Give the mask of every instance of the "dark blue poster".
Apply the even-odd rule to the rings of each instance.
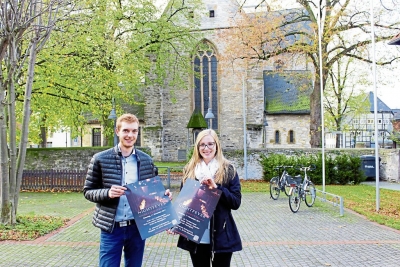
[[[143,240],[173,227],[179,223],[178,217],[168,196],[165,196],[165,189],[159,177],[157,175],[156,177],[131,184],[128,184],[125,192],[139,231]]]
[[[173,204],[180,221],[180,223],[174,227],[173,231],[199,244],[204,233],[208,226],[211,217],[219,200],[222,191],[218,189],[211,189],[207,186],[203,185],[198,181],[191,179],[187,179],[181,191]]]

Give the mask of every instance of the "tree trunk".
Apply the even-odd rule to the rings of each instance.
[[[5,224],[9,222],[10,215],[11,213],[9,197],[9,175],[8,154],[7,131],[6,111],[5,104],[5,91],[1,80],[0,97],[0,143],[2,144],[0,147],[0,182],[1,180],[0,188],[0,192],[1,196],[0,205],[1,214],[0,223]],[[2,74],[1,69],[0,74]]]
[[[22,127],[19,153],[17,165],[16,186],[14,194],[14,205],[12,211],[16,217],[19,198],[19,193],[21,185],[22,179],[23,169],[26,157],[26,153],[28,141],[29,125],[31,110],[31,99],[35,65],[36,60],[38,51],[37,50],[37,45],[38,39],[34,39],[32,42],[32,46],[30,52],[27,79],[25,90],[25,97],[24,102]]]
[[[47,147],[47,131],[46,127],[42,126],[40,128],[40,136],[41,140],[40,147],[45,148]]]
[[[321,146],[321,126],[322,128],[321,121],[321,97],[320,82],[321,81],[317,80],[315,82],[314,89],[310,97],[310,144],[312,148],[322,147]]]
[[[16,110],[16,96],[14,80],[14,74],[17,67],[17,58],[18,51],[16,41],[14,38],[11,38],[9,49],[10,60],[9,65],[10,73],[8,77],[9,90],[8,99],[9,112],[8,116],[9,134],[8,138],[9,140],[9,189],[10,193],[9,197],[11,212],[9,221],[13,226],[16,222],[15,201],[14,195],[16,190],[17,174],[17,140],[17,133]]]
[[[1,17],[6,20],[5,27],[1,27],[0,44],[0,60],[6,64],[6,68],[0,69],[0,140],[1,144],[0,155],[0,171],[1,185],[0,189],[1,197],[1,224],[12,224],[16,223],[16,219],[18,202],[23,170],[28,142],[29,123],[31,112],[31,98],[35,64],[38,53],[48,39],[56,21],[59,19],[58,15],[64,17],[65,13],[59,8],[68,7],[65,11],[68,11],[70,5],[68,1],[8,1],[7,9],[3,10]],[[29,50],[29,57],[27,78],[25,90],[20,142],[18,148],[16,138],[17,128],[15,108],[15,99],[16,93],[14,89],[14,82],[22,77],[21,72],[23,70],[22,66],[17,64],[26,64],[27,60],[26,50]],[[31,41],[27,45],[27,40]],[[25,52],[20,53],[21,49]]]
[[[341,137],[340,139],[341,135],[340,134],[336,134],[336,146],[334,147],[339,148],[340,148],[340,143]]]

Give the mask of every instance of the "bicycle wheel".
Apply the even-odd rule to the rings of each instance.
[[[279,177],[273,177],[270,181],[270,195],[272,199],[277,200],[279,196],[280,192],[279,185]]]
[[[300,189],[299,186],[296,186],[293,190],[291,194],[290,196],[289,194],[289,206],[292,212],[295,213],[299,210],[301,201],[300,193]]]
[[[285,194],[287,195],[285,196],[289,196],[291,186],[290,185],[288,182],[287,177],[285,177],[285,180],[283,184]]]
[[[308,184],[305,189],[305,202],[308,207],[312,207],[315,201],[316,195],[316,190],[314,184],[310,181],[309,180]]]

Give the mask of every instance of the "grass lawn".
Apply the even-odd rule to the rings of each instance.
[[[368,185],[351,185],[345,186],[327,185],[325,188],[326,192],[338,195],[343,197],[345,207],[365,216],[370,220],[389,227],[400,230],[400,191],[385,189],[381,188],[379,191],[380,198],[379,199],[380,204],[379,207],[379,211],[376,211],[376,188]],[[318,189],[322,190],[322,186],[317,186]]]
[[[17,227],[6,226],[0,225],[0,240],[31,240],[54,230],[60,227],[70,219],[93,207],[94,203],[87,201],[81,193],[65,192],[67,193],[41,192],[21,192],[20,197],[20,203],[18,209],[18,220]],[[375,204],[376,194],[375,187],[367,185],[354,185],[340,186],[326,185],[326,192],[338,195],[344,198],[344,207],[353,210],[367,217],[370,220],[400,230],[400,191],[384,189],[380,189],[380,209],[377,213]],[[264,192],[269,195],[269,183],[264,181],[247,181],[241,180],[242,192]],[[316,201],[316,205],[326,205]],[[181,167],[178,163],[175,167]],[[170,163],[166,166],[172,167]],[[321,190],[321,186],[316,187]]]
[[[0,225],[0,240],[32,240],[37,238],[59,228],[72,218],[93,207],[95,205],[85,199],[82,193],[72,192],[59,193],[57,192],[21,192],[20,195],[18,209],[17,223],[15,227],[8,225]]]
[[[182,170],[186,163],[184,162],[154,162],[155,166],[159,167],[158,168],[159,174],[166,174],[169,166],[170,169],[170,172],[182,172]]]

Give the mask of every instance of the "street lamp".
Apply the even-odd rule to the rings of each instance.
[[[385,148],[385,123],[383,119],[383,110],[382,112],[382,148]]]
[[[212,110],[210,106],[211,98],[209,98],[209,106],[207,114],[205,115],[205,119],[208,119],[208,123],[209,129],[212,129],[211,122],[212,119],[215,118],[213,112],[212,114]]]
[[[266,128],[268,125],[268,123],[265,115],[264,113],[263,124],[264,140],[264,147],[266,147],[267,139],[266,132]]]
[[[384,110],[380,109],[382,120],[381,118],[382,132],[382,148],[385,148],[385,131],[384,116],[383,111]]]
[[[116,121],[117,117],[115,109],[115,101],[113,96],[112,101],[112,109],[109,116],[108,115],[108,119],[112,120],[114,121],[114,125],[113,129],[114,135],[113,142],[114,146],[116,146],[118,142],[118,140],[116,132]]]

